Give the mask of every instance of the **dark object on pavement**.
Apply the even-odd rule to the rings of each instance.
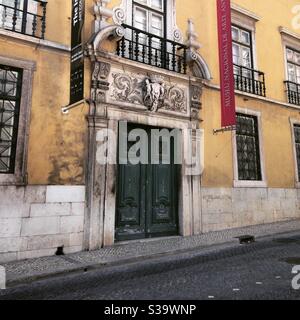
[[[63,245],[62,247],[58,247],[56,253],[55,252],[56,256],[60,256],[64,255],[63,249],[64,249]]]
[[[239,239],[240,244],[250,244],[255,242],[255,237],[251,235],[242,235],[244,236],[237,237],[235,238]]]

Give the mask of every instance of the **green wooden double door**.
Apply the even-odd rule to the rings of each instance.
[[[149,238],[178,235],[178,199],[180,166],[174,164],[174,142],[171,138],[171,160],[170,164],[151,164],[151,135],[150,131],[153,127],[142,127],[148,134],[149,164],[146,165],[142,164],[134,165],[130,164],[118,166],[118,182],[116,212],[116,240],[120,241]],[[138,127],[128,126],[128,131]],[[160,140],[160,153],[162,149]],[[133,145],[128,144],[128,149]]]

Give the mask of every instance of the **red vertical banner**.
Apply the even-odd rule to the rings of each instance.
[[[232,42],[231,19],[231,11],[230,0],[217,0],[218,33],[219,45],[219,56],[220,74],[221,96],[221,123],[222,127],[228,127],[236,125],[235,93],[233,65]]]

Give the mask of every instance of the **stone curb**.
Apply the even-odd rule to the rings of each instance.
[[[129,276],[134,274],[135,276],[149,274],[153,273],[157,270],[170,270],[169,267],[172,263],[172,269],[182,266],[182,262],[189,265],[203,261],[214,259],[214,253],[227,252],[231,251],[234,254],[240,254],[247,253],[252,250],[251,248],[263,247],[264,241],[271,238],[277,238],[295,235],[299,235],[300,230],[298,231],[293,230],[272,235],[258,236],[255,246],[241,245],[236,241],[230,241],[220,244],[205,246],[201,246],[187,250],[176,250],[166,253],[157,253],[136,257],[126,258],[108,262],[90,264],[78,263],[74,267],[70,267],[62,270],[56,270],[50,271],[40,274],[27,276],[9,280],[7,282],[7,287],[8,289],[32,283],[32,282],[57,277],[87,272],[101,269],[106,276],[113,275],[121,275],[125,273]],[[70,259],[67,255],[66,259]]]
[[[217,248],[221,249],[225,245],[230,245],[231,248],[237,246],[237,242],[227,242],[227,243],[215,245],[207,246],[201,246],[197,248],[193,248],[188,250],[175,250],[171,252],[163,253],[157,253],[145,255],[143,256],[126,258],[108,262],[96,263],[92,264],[76,263],[79,265],[62,270],[55,270],[39,274],[22,277],[15,279],[11,279],[7,280],[7,289],[22,285],[29,284],[36,281],[45,280],[53,277],[57,277],[67,275],[89,272],[90,271],[109,268],[120,267],[136,263],[139,263],[147,260],[147,262],[164,257],[174,256],[187,254],[200,249],[209,249],[216,251]],[[204,255],[202,251],[200,255]]]

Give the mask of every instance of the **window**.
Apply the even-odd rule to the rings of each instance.
[[[180,73],[186,74],[187,68],[187,62],[186,58],[187,46],[172,40],[174,37],[174,27],[172,23],[174,20],[174,0],[133,0],[126,4],[131,4],[130,9],[130,14],[127,14],[126,24],[122,24],[126,31],[125,36],[117,43],[117,55],[134,61]],[[172,38],[169,39],[170,34]]]
[[[251,69],[253,68],[252,44],[251,36],[251,32],[232,25],[233,52],[233,63],[238,66],[242,66]],[[239,72],[239,68],[234,68],[237,73]]]
[[[252,32],[236,26],[232,26],[232,38],[233,42],[232,46],[233,52],[234,74],[235,80],[235,89],[245,92],[262,96],[265,96],[266,92],[265,83],[265,77],[263,72],[258,71],[254,69],[253,62]]]
[[[293,128],[294,130],[295,148],[296,163],[297,169],[297,180],[300,181],[300,126],[299,124],[295,124]]]
[[[165,5],[163,0],[137,0],[133,2],[133,26],[140,30],[145,31],[160,37],[164,37]]]
[[[0,27],[4,29],[9,29],[10,31],[13,27],[13,17],[15,10],[14,11],[15,5],[13,0],[0,0]],[[21,17],[20,16],[16,10],[17,15],[16,16],[17,19]],[[19,2],[17,4],[17,8],[15,9],[19,9]],[[20,29],[20,27],[16,25],[16,27],[14,28]]]
[[[23,185],[27,183],[27,166],[28,144],[30,117],[30,113],[32,98],[32,90],[33,78],[36,67],[36,63],[28,60],[11,58],[0,55],[0,185]]]
[[[34,0],[0,0],[0,28],[44,39],[45,30],[46,24],[46,8],[47,2]],[[38,10],[38,2],[40,5],[41,10]]]
[[[165,36],[164,31],[164,20],[165,22],[164,13],[165,15],[164,0],[140,0],[133,2],[133,20],[132,25],[136,28],[162,38],[166,37]],[[161,42],[159,38],[153,37],[151,45],[153,49],[153,58],[155,55],[155,50],[161,48]],[[142,45],[138,48],[142,53],[143,45],[147,45],[149,41],[149,37],[144,34],[140,34],[140,38],[139,43]],[[160,55],[158,55],[158,60],[160,60]],[[142,59],[141,55],[139,59]]]
[[[22,15],[23,11],[27,13],[27,1],[21,0],[0,0],[0,4],[4,5],[0,7],[0,12],[1,26],[2,28],[10,30],[15,29],[15,31],[20,32],[22,31]],[[16,19],[15,21],[14,23],[14,19]]]
[[[300,84],[300,53],[296,51],[289,48],[288,47],[286,51],[287,55],[287,60],[288,76],[288,80],[295,83]]]
[[[292,135],[293,151],[294,156],[295,180],[295,186],[296,188],[300,188],[300,123],[299,119],[291,118],[290,119]]]
[[[237,116],[236,146],[237,152],[238,179],[242,181],[261,181],[262,179],[261,163],[260,154],[259,137],[258,124],[258,120],[256,116],[242,114],[238,113]]]
[[[287,91],[288,99],[289,103],[293,104],[300,105],[300,52],[297,51],[287,47],[286,50],[287,71],[287,75],[288,79],[285,83],[287,87]]]
[[[22,70],[20,69],[0,65],[0,174],[7,173],[14,173],[18,130],[21,93],[22,77]]]

